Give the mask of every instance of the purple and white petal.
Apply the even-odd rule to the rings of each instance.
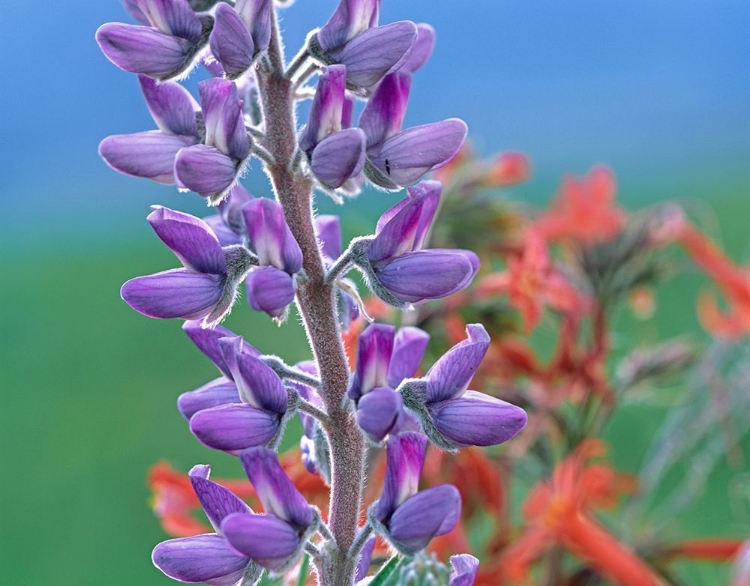
[[[117,23],[106,23],[97,30],[96,39],[102,51],[111,62],[124,71],[143,74],[159,79],[167,79],[182,71],[190,54],[192,43],[184,39],[168,35],[149,27]]]
[[[186,319],[196,319],[204,317],[210,313],[221,298],[224,285],[224,278],[218,275],[198,273],[185,269],[174,269],[147,276],[139,277],[127,281],[121,288],[121,298],[133,309],[146,316],[159,319],[179,318]]]
[[[226,225],[232,229],[236,234],[245,234],[245,224],[242,209],[245,204],[255,197],[240,184],[238,183],[230,189],[225,200],[218,206],[220,214]]]
[[[450,579],[449,586],[473,586],[479,564],[479,560],[473,556],[468,554],[452,555],[450,561],[452,568]]]
[[[412,251],[421,216],[421,211],[419,203],[407,197],[405,206],[400,206],[399,211],[386,223],[382,225],[369,247],[367,253],[370,262],[375,263],[392,259]]]
[[[240,402],[202,410],[196,413],[190,420],[190,430],[203,444],[211,448],[234,453],[250,447],[266,445],[276,434],[279,424],[279,416]]]
[[[401,132],[385,141],[377,151],[368,153],[371,163],[397,185],[409,185],[420,179],[423,175],[444,165],[456,155],[465,141],[467,130],[466,124],[460,119],[449,119],[444,121],[410,128]]]
[[[411,553],[419,551],[425,548],[432,538],[445,534],[455,527],[460,516],[461,504],[460,494],[454,486],[445,484],[418,492],[398,507],[391,517],[388,526],[391,539],[403,549]]]
[[[398,387],[402,380],[413,377],[416,373],[423,358],[430,338],[429,334],[419,328],[408,326],[400,328],[396,335],[392,355],[388,369],[386,380],[389,386],[394,389]]]
[[[311,107],[307,123],[301,130],[299,136],[299,146],[302,151],[309,154],[321,141],[333,133],[342,129],[343,108],[345,103],[346,69],[344,65],[331,65],[322,69]]]
[[[357,400],[364,394],[376,387],[386,386],[386,379],[393,348],[395,333],[395,327],[387,324],[373,323],[367,327],[363,333],[359,335],[357,354],[356,369],[352,379],[348,393],[350,398]]]
[[[397,72],[385,76],[365,106],[360,116],[358,125],[367,134],[367,149],[380,145],[386,140],[401,131],[402,126],[406,111],[411,85],[411,76]]]
[[[188,474],[194,491],[207,517],[217,533],[221,533],[220,525],[224,518],[231,514],[240,513],[249,514],[253,512],[247,504],[228,489],[208,479],[210,472],[210,467],[206,465],[198,465],[193,467]]]
[[[460,397],[429,405],[429,410],[440,433],[457,447],[498,445],[511,439],[523,429],[527,422],[527,413],[519,407],[485,394],[473,391],[467,391]]]
[[[242,236],[231,229],[224,221],[220,214],[213,215],[202,218],[216,236],[221,246],[230,246],[242,244]]]
[[[325,52],[335,53],[341,50],[344,45],[368,29],[377,26],[380,0],[340,0],[339,4],[334,12],[327,22],[317,33],[318,42]]]
[[[239,351],[241,340],[225,338],[219,341],[225,361],[231,371],[239,392],[244,402],[258,409],[270,411],[279,414],[285,413],[287,408],[288,394],[279,376],[267,365],[263,361],[249,353]]]
[[[150,22],[143,12],[137,4],[138,0],[123,0],[123,4],[128,13],[138,22],[143,25],[150,25]]]
[[[388,387],[378,387],[363,395],[358,402],[356,415],[359,426],[364,431],[375,441],[381,441],[391,432],[399,418],[402,410],[403,402],[400,394]]]
[[[237,86],[231,81],[218,78],[213,78],[200,82],[198,86],[205,125],[205,141],[207,145],[216,147],[223,153],[236,161],[242,161],[248,157],[250,146],[242,110],[242,104],[238,97]]]
[[[300,270],[302,263],[302,252],[286,222],[283,209],[277,201],[266,198],[260,198],[249,201],[243,208],[243,213],[248,236],[251,241],[262,266],[273,266],[288,273],[293,274]]]
[[[331,189],[336,189],[342,186],[350,178],[358,175],[363,169],[365,161],[365,142],[366,138],[364,132],[358,128],[349,128],[330,135],[317,145],[312,154],[310,165],[312,172],[321,183]]]
[[[226,265],[223,251],[217,238],[208,225],[202,220],[191,215],[160,206],[154,206],[147,219],[158,236],[165,243],[187,268],[200,272],[226,275]]]
[[[238,0],[234,8],[239,14],[250,31],[255,47],[255,52],[261,52],[267,50],[269,46],[271,33],[271,18],[272,0]]]
[[[418,487],[426,452],[427,438],[419,433],[408,432],[390,436],[387,445],[387,465],[382,494],[378,502],[376,512],[377,518],[382,522],[387,524],[394,512],[406,501],[418,492]]]
[[[321,251],[324,257],[332,261],[337,259],[342,254],[342,237],[340,221],[339,217],[335,215],[320,215],[315,218],[315,226],[317,237],[321,244]]]
[[[293,279],[289,274],[272,266],[264,266],[252,270],[245,281],[247,292],[247,303],[256,311],[263,311],[273,318],[278,318],[285,315],[288,306],[295,300],[295,288]]]
[[[459,397],[467,388],[483,359],[489,347],[490,337],[483,325],[479,324],[469,324],[466,328],[467,338],[455,345],[442,356],[430,369],[425,377],[427,381],[427,403],[435,403]]]
[[[152,555],[153,564],[169,577],[181,582],[192,583],[202,583],[221,584],[216,581],[225,578],[233,578],[235,582],[241,578],[248,563],[248,558],[235,552],[229,545],[225,539],[216,534],[206,534],[196,536],[169,540],[158,544],[154,549]],[[228,585],[234,582],[223,582]]]
[[[313,520],[312,509],[281,467],[273,450],[266,448],[257,447],[246,449],[239,455],[244,469],[266,511],[287,522],[297,530],[301,531],[309,527]]]
[[[433,52],[435,43],[435,31],[433,27],[425,23],[419,23],[417,26],[418,32],[418,36],[413,49],[409,57],[399,71],[406,71],[413,74],[425,64]]]
[[[229,5],[221,3],[217,8],[215,14],[215,23],[209,38],[209,44],[213,55],[221,64],[225,72],[230,76],[236,76],[249,69],[252,64],[255,51],[254,43],[249,30],[238,14]]]
[[[237,172],[236,162],[228,156],[215,147],[201,144],[182,149],[178,153],[174,162],[174,172],[180,186],[191,190],[204,197],[214,198],[223,193],[233,185]]]
[[[374,86],[385,75],[400,68],[408,57],[417,37],[417,27],[412,21],[401,21],[395,23],[366,30],[351,41],[336,56],[336,60],[346,66],[347,82],[357,87],[368,88]]]
[[[174,164],[178,151],[195,144],[196,138],[188,136],[168,135],[158,131],[150,131],[132,134],[108,136],[99,144],[99,154],[112,169],[126,175],[148,178],[162,184],[170,185],[175,184]]]
[[[166,134],[180,135],[198,137],[198,130],[196,118],[196,113],[200,109],[197,103],[190,93],[178,83],[169,81],[159,82],[145,75],[139,75],[138,80],[148,108],[152,117],[160,130]]]
[[[233,375],[225,360],[223,352],[219,342],[223,338],[238,340],[237,345],[239,352],[248,354],[254,356],[261,356],[260,352],[249,344],[226,328],[217,325],[212,328],[204,328],[199,321],[188,321],[183,324],[183,329],[194,344],[215,364],[222,374],[233,381]],[[234,355],[232,357],[234,361]]]
[[[196,42],[200,39],[202,27],[200,20],[190,6],[187,0],[133,0],[152,25],[163,33],[187,39]]]
[[[388,262],[383,266],[375,268],[379,282],[398,299],[406,303],[415,303],[430,299],[442,298],[461,290],[469,285],[475,273],[474,266],[468,256],[454,251],[436,250],[409,252]]]
[[[299,550],[301,544],[298,532],[288,523],[273,515],[267,514],[237,514],[226,517],[222,524],[222,530],[227,540],[233,549],[262,566],[272,570],[278,568]]]
[[[179,396],[177,402],[178,409],[184,418],[189,421],[193,415],[200,411],[223,405],[241,402],[235,382],[222,377],[209,382],[195,390],[184,393]]]

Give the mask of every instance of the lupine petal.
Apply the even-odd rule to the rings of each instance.
[[[231,76],[236,76],[247,70],[252,64],[255,51],[253,40],[247,27],[238,14],[228,4],[220,4],[217,8],[215,14],[215,23],[210,36],[209,42],[212,54],[222,65],[225,72]]]
[[[454,528],[460,516],[461,504],[460,494],[453,485],[441,485],[436,487],[420,491],[398,507],[391,517],[388,525],[391,538],[407,551],[414,552],[424,549],[432,538],[445,534]]]
[[[218,274],[226,274],[226,265],[224,255],[218,240],[207,224],[202,220],[191,215],[159,206],[153,206],[153,210],[147,218],[152,227],[161,240],[169,247],[185,266],[198,272]]]
[[[211,448],[231,452],[237,452],[246,448],[267,444],[275,436],[279,423],[279,417],[246,404],[228,404],[199,411],[190,420],[190,430],[202,443]]]
[[[467,338],[455,345],[442,356],[430,369],[426,375],[427,385],[426,395],[428,403],[435,403],[455,398],[461,395],[468,386],[482,361],[489,347],[490,337],[482,324],[471,324],[466,327]]]
[[[270,449],[257,447],[245,450],[239,455],[246,473],[266,511],[285,521],[298,530],[306,529],[312,523],[313,517],[311,508],[303,496],[296,488],[280,466],[274,451]]]
[[[226,199],[218,206],[220,214],[226,225],[230,227],[236,234],[245,234],[245,223],[241,208],[255,197],[239,183],[232,187],[228,194]]]
[[[386,386],[386,377],[394,344],[395,327],[387,324],[374,323],[368,326],[360,336],[358,342],[356,370],[351,382],[349,390],[349,397],[356,400],[373,388]]]
[[[407,106],[411,85],[411,76],[397,72],[385,76],[365,106],[360,116],[358,124],[361,129],[365,131],[367,138],[367,149],[382,144],[385,140],[396,134],[401,130]]]
[[[433,27],[425,23],[419,23],[417,26],[418,32],[418,36],[413,49],[409,57],[401,67],[401,71],[407,71],[413,74],[426,63],[433,51],[435,42],[435,31]]]
[[[321,251],[324,257],[332,261],[337,259],[342,254],[342,237],[340,221],[339,217],[334,215],[321,215],[316,217],[315,222],[316,233],[321,244]]]
[[[374,536],[367,541],[362,549],[356,569],[354,578],[356,582],[364,579],[370,566],[375,545],[376,539]]]
[[[382,522],[387,524],[394,512],[406,501],[416,494],[425,457],[427,444],[427,439],[423,434],[408,432],[390,436],[387,446],[387,465],[382,494],[378,501],[376,513],[378,519]]]
[[[231,81],[218,78],[213,78],[200,82],[198,86],[205,125],[205,145],[214,146],[237,162],[246,159],[249,154],[249,141],[243,118],[242,105],[238,97],[237,86]]]
[[[217,533],[221,533],[220,525],[224,518],[231,514],[239,513],[252,514],[251,508],[243,501],[228,489],[208,479],[210,472],[210,467],[206,465],[198,465],[193,467],[188,475],[191,481],[193,489],[207,517]]]
[[[232,372],[234,380],[237,384],[240,395],[245,402],[256,408],[282,414],[286,412],[288,399],[288,394],[279,376],[267,365],[263,361],[248,353],[237,351],[237,339],[225,339],[220,340],[220,346],[223,353],[225,362]]]
[[[196,42],[200,39],[202,27],[199,19],[186,0],[133,0],[154,27],[167,34],[187,39]]]
[[[258,256],[261,265],[271,265],[290,274],[298,272],[302,265],[302,252],[285,220],[283,209],[277,201],[266,198],[259,198],[250,201],[242,208],[248,235]]]
[[[425,173],[438,168],[450,161],[460,149],[465,140],[467,132],[466,124],[457,118],[410,128],[401,132],[385,141],[377,151],[368,154],[371,162],[396,185],[409,185],[420,179]]]
[[[402,380],[413,377],[418,369],[424,355],[430,336],[424,331],[415,327],[401,327],[396,335],[392,355],[387,374],[387,384],[394,389],[398,387]]]
[[[453,569],[450,576],[449,586],[473,586],[479,564],[479,560],[474,556],[466,554],[455,555],[450,557],[450,562]]]
[[[224,221],[219,213],[214,215],[202,218],[204,222],[208,225],[216,236],[221,246],[230,246],[242,244],[242,237],[231,229]]]
[[[186,392],[179,396],[177,402],[178,409],[185,419],[188,420],[199,411],[223,405],[240,402],[239,393],[235,383],[223,377],[214,380],[193,391]]]
[[[159,129],[166,134],[181,135],[197,137],[198,133],[196,114],[199,109],[197,102],[187,90],[177,83],[173,82],[158,82],[152,78],[145,75],[138,75],[139,83],[148,108]]]
[[[369,28],[377,25],[380,0],[341,0],[336,9],[325,25],[317,33],[318,42],[325,51],[330,53],[339,51],[348,42]]]
[[[358,128],[350,128],[332,134],[319,143],[312,153],[311,164],[311,169],[315,176],[326,186],[332,189],[336,189],[340,187],[350,178],[358,175],[363,170],[365,159],[365,144],[366,138],[364,132]]]
[[[137,21],[141,24],[149,26],[150,22],[143,12],[138,6],[137,3],[140,0],[123,0],[123,4],[128,13]]]
[[[444,436],[458,447],[498,445],[509,440],[519,433],[527,423],[527,416],[524,410],[516,406],[485,394],[473,391],[466,391],[461,397],[430,405],[429,410],[436,425]]]
[[[170,185],[175,183],[174,165],[176,155],[181,149],[193,145],[196,141],[195,137],[172,135],[168,135],[158,131],[150,131],[132,134],[108,136],[99,144],[99,154],[112,169],[126,175],[148,178],[160,183]]]
[[[205,534],[196,536],[169,540],[159,544],[153,549],[152,558],[153,564],[169,577],[182,582],[193,583],[230,584],[234,582],[217,582],[216,580],[226,577],[230,578],[234,577],[235,582],[241,578],[248,563],[248,558],[235,553],[224,538],[216,534]]]
[[[251,32],[252,38],[254,42],[256,52],[260,52],[268,49],[270,43],[271,29],[271,16],[272,0],[238,0],[236,4],[235,9],[239,14]]]
[[[274,318],[280,317],[285,314],[287,307],[294,301],[295,293],[295,287],[292,277],[283,271],[271,266],[255,268],[245,280],[247,291],[247,301],[252,308],[257,311],[262,311]]]
[[[468,286],[475,272],[472,262],[467,256],[453,251],[436,250],[409,252],[388,262],[384,267],[377,269],[377,275],[381,284],[400,300],[407,303],[414,303],[429,299],[436,299],[448,296]]]
[[[387,387],[378,387],[363,395],[360,399],[357,406],[357,421],[360,427],[364,431],[376,441],[381,441],[390,433],[397,421],[401,412],[403,402],[400,394]]]
[[[183,329],[194,344],[215,364],[222,374],[233,381],[233,375],[225,360],[219,341],[223,338],[237,338],[239,341],[240,352],[246,353],[255,356],[260,356],[261,353],[241,338],[222,326],[215,326],[212,328],[203,328],[200,321],[186,321],[183,325]]]
[[[121,287],[121,297],[132,308],[146,316],[159,319],[175,318],[194,319],[207,316],[221,299],[225,279],[218,275],[197,273],[184,269],[174,269],[151,275],[135,278],[128,281]]]
[[[193,191],[204,197],[214,197],[225,192],[234,182],[237,170],[235,161],[213,146],[195,145],[179,151],[174,162],[174,171],[180,185]]]
[[[276,569],[299,550],[301,544],[297,531],[289,524],[273,515],[265,514],[255,514],[251,515],[235,514],[227,517],[222,524],[222,531],[233,548],[262,566],[269,569]]]
[[[376,84],[384,75],[399,68],[408,57],[417,37],[417,27],[412,21],[401,21],[395,23],[366,30],[347,44],[336,57],[338,62],[346,65],[347,82],[358,87],[368,88]]]
[[[321,141],[333,133],[342,129],[343,108],[345,100],[346,76],[346,68],[342,65],[331,65],[322,69],[313,101],[311,106],[307,124],[301,129],[299,137],[299,146],[302,151],[309,154]]]
[[[190,53],[191,43],[184,39],[168,35],[149,27],[117,23],[106,23],[97,30],[96,39],[105,56],[114,64],[125,71],[144,74],[160,79],[171,77],[183,68]]]

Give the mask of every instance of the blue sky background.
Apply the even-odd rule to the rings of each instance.
[[[430,22],[438,30],[438,45],[432,61],[417,75],[406,123],[418,124],[456,115],[468,121],[471,139],[483,154],[515,148],[526,152],[533,161],[534,180],[520,190],[523,197],[547,198],[565,171],[583,173],[595,162],[605,162],[617,172],[624,197],[709,197],[719,182],[750,187],[750,4],[745,0],[474,0],[470,2],[383,0],[381,23],[405,18]],[[128,232],[147,214],[147,205],[156,202],[192,210],[202,209],[197,199],[145,181],[116,175],[97,158],[96,146],[105,135],[153,128],[133,75],[115,69],[99,52],[93,32],[103,22],[129,19],[117,0],[70,0],[43,4],[17,1],[4,5],[5,72],[1,94],[5,140],[0,141],[0,209],[5,225],[3,235],[17,242],[48,237],[96,238],[103,233]],[[290,52],[296,51],[308,30],[325,22],[336,0],[298,0],[282,20]],[[247,182],[252,188],[264,185],[265,177],[251,173]]]

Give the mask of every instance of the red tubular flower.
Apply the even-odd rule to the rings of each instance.
[[[669,554],[694,560],[720,562],[728,562],[735,558],[742,548],[743,541],[735,539],[713,538],[707,538],[705,539],[691,539],[680,542],[669,547]]]
[[[527,180],[529,176],[529,164],[528,160],[524,154],[517,152],[509,152],[500,155],[495,159],[483,178],[484,184],[489,187],[507,187],[521,183]]]
[[[550,240],[575,240],[585,245],[589,245],[614,238],[621,230],[626,220],[624,210],[615,206],[616,184],[613,174],[605,167],[594,167],[583,180],[570,176],[565,179],[561,190],[550,210],[539,218],[537,225],[542,234]]]

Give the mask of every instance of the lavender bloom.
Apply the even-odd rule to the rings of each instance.
[[[466,250],[437,249],[425,251],[421,249],[438,206],[442,186],[436,181],[426,181],[408,190],[408,197],[383,214],[376,228],[376,235],[360,263],[375,293],[392,305],[399,306],[448,296],[468,286],[479,268],[479,259],[474,253]]]
[[[188,336],[198,349],[211,360],[225,378],[235,380],[230,365],[234,363],[234,359],[227,363],[221,342],[221,338],[227,338],[240,340],[239,346],[234,352],[257,357],[261,356],[260,352],[240,337],[236,335],[226,328],[217,325],[209,329],[205,328],[197,321],[186,321],[183,325],[183,329]]]
[[[255,198],[239,183],[231,187],[226,198],[218,206],[219,213],[202,219],[212,228],[223,247],[242,243],[246,232],[242,210],[245,204]]]
[[[370,565],[371,565],[372,557],[374,550],[376,540],[375,537],[371,537],[365,544],[360,554],[359,560],[356,569],[354,578],[356,582],[365,578]]]
[[[300,447],[303,463],[309,472],[314,474],[319,472],[316,452],[317,452],[316,440],[320,431],[318,421],[311,416],[300,411],[299,416],[303,429],[303,435],[300,441]],[[303,398],[317,407],[322,408],[323,406],[322,400],[316,390],[302,383],[290,380],[288,382],[299,394]],[[314,361],[303,361],[296,364],[295,368],[310,375],[317,376],[318,372],[317,366]]]
[[[330,266],[342,253],[342,241],[340,221],[339,216],[329,215],[322,215],[315,218],[315,227],[321,246],[321,252],[325,263]],[[351,323],[359,317],[360,313],[359,306],[354,298],[348,293],[337,287],[338,308],[339,322],[343,331],[347,331]],[[338,279],[338,284],[356,291],[356,285],[349,279],[343,277]]]
[[[381,441],[396,428],[402,416],[402,396],[394,390],[406,378],[413,376],[418,368],[424,354],[429,338],[427,333],[415,327],[404,327],[396,334],[395,327],[384,324],[371,324],[359,337],[356,368],[349,385],[348,395],[355,403],[357,410],[357,420],[361,428],[375,441]]]
[[[435,43],[435,31],[433,27],[425,23],[419,23],[417,26],[418,35],[414,46],[408,58],[403,64],[398,72],[403,72],[414,73],[425,64],[433,52]]]
[[[365,172],[369,180],[380,187],[391,190],[414,183],[427,173],[444,165],[454,157],[464,143],[468,128],[462,120],[451,119],[401,130],[410,88],[410,74],[406,71],[400,71],[386,76],[375,91],[360,116],[359,125],[367,135],[367,157]],[[409,67],[420,65],[417,61]]]
[[[467,554],[453,555],[450,559],[453,570],[450,576],[449,586],[473,586],[479,564],[479,560],[474,556]]]
[[[250,31],[255,49],[255,54],[266,51],[269,47],[271,34],[271,20],[272,0],[237,0],[235,7],[236,12],[238,13]]]
[[[190,471],[189,476],[196,494],[206,515],[217,533],[168,540],[154,547],[152,558],[153,564],[169,577],[180,582],[193,583],[207,583],[218,586],[227,586],[237,583],[249,570],[248,566],[253,563],[249,558],[237,553],[226,541],[221,529],[222,521],[229,516],[250,516],[253,512],[246,504],[227,489],[209,480],[210,467],[206,465],[197,465]]]
[[[173,82],[158,83],[145,75],[139,75],[139,82],[149,110],[159,130],[123,135],[116,135],[105,138],[99,146],[99,154],[112,169],[127,175],[148,178],[163,184],[174,184],[174,160],[178,152],[183,148],[194,145],[200,141],[196,117],[199,107],[188,91],[178,84]]]
[[[152,275],[131,279],[124,284],[121,290],[121,296],[132,308],[146,316],[159,319],[175,318],[190,319],[204,318],[204,325],[211,325],[220,321],[230,310],[235,300],[237,283],[243,278],[250,266],[249,253],[242,247],[222,248],[218,240],[205,222],[193,216],[158,206],[154,206],[148,220],[159,237],[175,254],[183,264],[184,268],[165,271]]]
[[[327,23],[314,35],[310,38],[309,49],[312,56],[326,65],[341,64],[346,66],[346,83],[351,89],[368,88],[373,87],[386,74],[399,69],[407,59],[417,39],[417,29],[415,23],[408,21],[402,21],[383,26],[377,26],[379,1],[369,0],[341,0],[336,10]]]
[[[524,410],[514,405],[479,392],[466,390],[489,346],[490,339],[482,324],[467,325],[467,339],[454,346],[435,363],[424,378],[426,382],[426,407],[434,424],[442,436],[456,448],[473,445],[480,446],[496,445],[508,441],[524,428],[527,422],[527,416]]]
[[[201,50],[206,44],[213,22],[210,17],[197,17],[186,0],[130,0],[130,11],[142,22],[147,21],[150,26],[133,25],[118,23],[106,23],[97,30],[96,39],[106,57],[118,67],[128,72],[141,73],[160,80],[164,80],[187,74],[196,61]]]
[[[254,43],[250,32],[241,18],[229,5],[221,3],[217,8],[215,14],[215,24],[210,36],[209,43],[212,54],[222,66],[227,75],[227,79],[235,79],[240,76],[251,67],[256,53]]]
[[[175,174],[180,187],[189,189],[209,199],[210,204],[217,204],[223,200],[239,175],[250,153],[249,137],[244,123],[242,104],[238,98],[236,85],[229,81],[215,78],[198,83],[205,126],[205,144],[190,146],[179,151],[175,161]]]
[[[460,516],[461,504],[460,496],[456,488],[450,485],[442,485],[418,492],[419,481],[425,457],[427,440],[422,434],[408,432],[390,436],[387,446],[387,466],[383,491],[380,498],[374,506],[373,514],[377,523],[376,527],[405,555],[411,555],[425,548],[432,538],[445,534],[454,528]]]
[[[312,171],[323,186],[333,190],[341,187],[349,179],[361,173],[364,165],[366,135],[360,129],[344,128],[344,114],[346,78],[346,68],[342,65],[332,65],[323,69],[318,82],[318,86],[311,108],[308,122],[301,130],[299,136],[299,148],[306,154]]]
[[[226,538],[234,549],[266,568],[273,570],[279,570],[296,559],[315,521],[315,516],[311,508],[281,468],[273,450],[262,448],[250,448],[243,451],[240,457],[246,473],[254,487],[265,510],[265,514],[234,514],[226,516],[220,526]]]
[[[302,268],[302,252],[285,220],[282,206],[275,201],[265,198],[258,198],[248,202],[242,209],[248,237],[258,256],[260,267],[252,271],[246,280],[248,302],[253,309],[266,312],[270,317],[284,319],[289,304],[294,300],[295,290],[293,276]]]

